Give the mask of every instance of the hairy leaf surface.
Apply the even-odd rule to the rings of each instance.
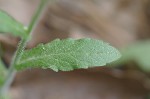
[[[23,38],[27,38],[26,30],[24,26],[20,23],[18,22],[13,18],[3,11],[0,11],[0,33],[10,33],[15,36],[19,36]]]
[[[77,39],[79,40],[69,39],[61,40],[57,39],[45,45],[41,44],[35,48],[28,50],[24,52],[22,57],[19,62],[16,66],[16,69],[20,70],[28,68],[31,68],[40,67],[44,69],[50,68],[54,70],[55,71],[61,70],[64,71],[69,71],[75,69],[82,68],[86,68],[96,66],[102,66],[113,61],[117,59],[121,56],[119,52],[114,48],[108,44],[103,42],[103,41],[86,38],[82,39]]]

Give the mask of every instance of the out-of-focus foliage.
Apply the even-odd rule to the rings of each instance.
[[[9,95],[2,95],[4,96],[0,96],[0,99],[11,99]]]
[[[141,69],[147,72],[150,72],[150,40],[146,41],[144,41],[138,42],[129,46],[122,50],[122,57],[119,62],[119,64],[127,62],[130,60],[134,61],[138,64]]]
[[[1,59],[0,60],[0,87],[2,85],[5,79],[5,77],[7,73],[7,72],[6,68],[5,68],[3,63]],[[1,98],[0,97],[0,99],[1,99]]]
[[[18,22],[13,18],[3,11],[0,11],[0,33],[10,33],[14,35],[15,36],[19,36],[23,38],[27,38],[26,29],[22,24]]]

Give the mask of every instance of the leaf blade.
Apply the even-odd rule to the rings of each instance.
[[[28,28],[26,28],[20,23],[13,18],[5,12],[1,10],[0,11],[0,33],[10,33],[15,36],[19,36],[23,38],[27,38],[28,36],[26,33],[27,29]]]
[[[41,67],[45,69],[48,68],[54,69],[52,70],[56,71],[60,70],[65,71],[69,71],[75,69],[82,68],[86,68],[94,66],[102,66],[115,60],[119,58],[120,56],[120,55],[119,51],[114,48],[106,43],[102,42],[102,41],[86,38],[82,39],[78,39],[78,40],[71,39],[59,40],[59,39],[52,41],[52,42],[45,45],[42,44],[30,50],[28,50],[24,52],[22,57],[18,64],[16,65],[16,69],[21,70],[30,67]]]

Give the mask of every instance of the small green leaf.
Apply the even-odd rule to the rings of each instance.
[[[23,38],[27,38],[28,35],[26,34],[27,28],[25,28],[22,24],[18,22],[13,18],[6,13],[7,12],[1,11],[0,12],[0,33],[10,33],[14,35],[15,36],[19,36]]]
[[[129,46],[122,51],[122,58],[120,60],[119,64],[126,62],[130,60],[132,60],[139,64],[140,68],[145,71],[148,72],[150,72],[150,41],[140,41],[142,42],[138,42]]]
[[[16,69],[20,70],[28,68],[31,68],[40,67],[44,69],[50,68],[54,70],[55,71],[61,70],[64,71],[69,71],[75,69],[82,68],[86,68],[96,66],[102,66],[113,61],[117,59],[121,56],[119,52],[114,48],[106,43],[102,42],[102,41],[86,38],[82,39],[77,39],[79,40],[69,39],[61,40],[57,39],[48,44],[45,45],[41,44],[35,48],[28,50],[24,52],[22,57],[19,62],[16,66]]]
[[[5,68],[3,63],[1,59],[0,60],[0,86],[4,83],[5,77],[7,73],[7,72],[6,68]]]

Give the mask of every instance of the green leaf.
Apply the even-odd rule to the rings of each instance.
[[[3,63],[1,59],[0,60],[0,86],[3,84],[6,76],[7,72],[6,68],[5,68]]]
[[[22,24],[18,22],[13,18],[6,13],[7,12],[1,11],[0,12],[0,33],[10,33],[15,36],[19,36],[23,38],[27,38],[28,35],[26,34],[27,28],[25,28]]]
[[[150,71],[150,41],[140,41],[142,42],[138,42],[129,46],[122,51],[122,58],[120,60],[119,64],[124,63],[130,60],[132,60],[136,62],[138,65],[139,63],[140,68],[145,71],[148,72]]]
[[[64,71],[69,71],[75,69],[82,68],[86,68],[96,66],[102,66],[113,61],[117,59],[121,56],[119,52],[114,48],[108,44],[101,41],[87,38],[83,38],[85,39],[77,39],[79,40],[69,39],[61,40],[57,39],[45,45],[41,44],[35,48],[28,50],[24,52],[22,57],[19,62],[16,66],[16,69],[20,70],[28,68],[39,67],[43,68],[44,69],[50,68],[54,70],[55,71],[61,70]]]

